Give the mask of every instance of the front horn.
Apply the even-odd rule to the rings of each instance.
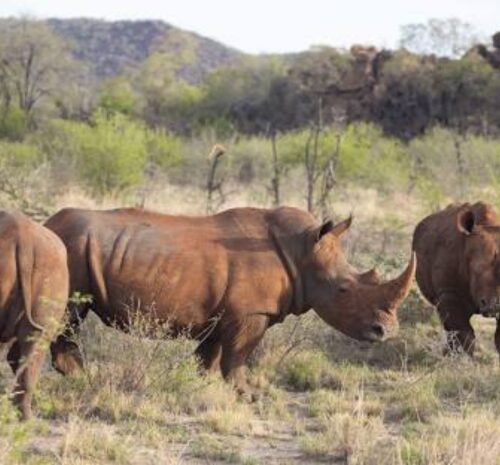
[[[401,275],[387,282],[380,285],[382,297],[383,295],[384,305],[388,308],[397,308],[408,295],[412,286],[413,278],[415,274],[416,266],[416,255],[413,251],[410,260],[406,268]]]

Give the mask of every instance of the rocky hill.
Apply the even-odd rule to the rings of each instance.
[[[156,20],[128,21],[107,21],[82,18],[80,19],[49,19],[48,21],[55,31],[73,43],[75,56],[87,64],[92,74],[99,79],[113,77],[130,68],[134,68],[146,59],[152,51],[156,43],[171,32],[180,30],[165,22]],[[183,77],[190,82],[198,82],[209,72],[215,69],[235,62],[243,53],[210,39],[194,33],[182,31],[196,42],[196,61],[183,71]]]

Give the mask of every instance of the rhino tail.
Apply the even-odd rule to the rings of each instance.
[[[42,331],[46,330],[43,326],[34,321],[32,313],[33,298],[32,293],[32,276],[34,269],[34,250],[33,245],[31,242],[27,248],[24,244],[22,248],[18,243],[16,249],[16,257],[18,272],[18,277],[26,316],[30,324],[36,329]]]

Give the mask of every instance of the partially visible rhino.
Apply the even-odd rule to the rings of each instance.
[[[71,290],[94,296],[93,302],[72,309],[71,328],[52,345],[53,363],[60,372],[67,373],[82,366],[81,356],[69,337],[91,308],[105,323],[126,329],[132,311],[140,311],[157,321],[170,322],[174,330],[190,330],[193,336],[206,335],[208,325],[219,315],[220,319],[213,332],[200,343],[197,353],[207,369],[220,368],[225,378],[232,380],[240,391],[246,390],[242,369],[246,359],[261,339],[268,327],[283,320],[289,314],[301,314],[313,308],[325,322],[358,340],[380,341],[397,331],[397,308],[409,292],[415,268],[414,257],[400,276],[382,284],[375,272],[358,273],[347,261],[342,250],[340,238],[350,226],[351,218],[334,225],[330,220],[321,225],[307,212],[285,207],[276,209],[238,208],[207,217],[170,216],[137,209],[122,209],[107,211],[65,209],[50,218],[45,225],[62,238],[68,250]]]
[[[472,205],[468,203],[451,205],[441,211],[424,218],[416,227],[413,238],[413,248],[417,255],[416,279],[422,293],[429,302],[436,306],[447,335],[447,345],[444,352],[462,350],[470,354],[474,352],[475,334],[470,322],[471,315],[500,316],[500,221],[494,208],[490,205],[479,202]],[[495,345],[500,353],[500,325],[496,324]]]
[[[54,331],[58,325],[62,323],[68,298],[69,279],[65,246],[57,236],[46,228],[32,221],[22,214],[1,211],[0,219],[0,345],[10,345],[7,360],[15,375],[15,384],[13,394],[14,403],[18,406],[24,419],[31,417],[31,400],[44,358],[45,343],[40,339],[45,331]]]

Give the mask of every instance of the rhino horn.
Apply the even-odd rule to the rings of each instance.
[[[411,258],[405,270],[397,277],[380,285],[379,290],[382,296],[382,303],[384,308],[392,309],[397,308],[407,296],[410,291],[415,273],[416,267],[416,255],[413,251]]]

